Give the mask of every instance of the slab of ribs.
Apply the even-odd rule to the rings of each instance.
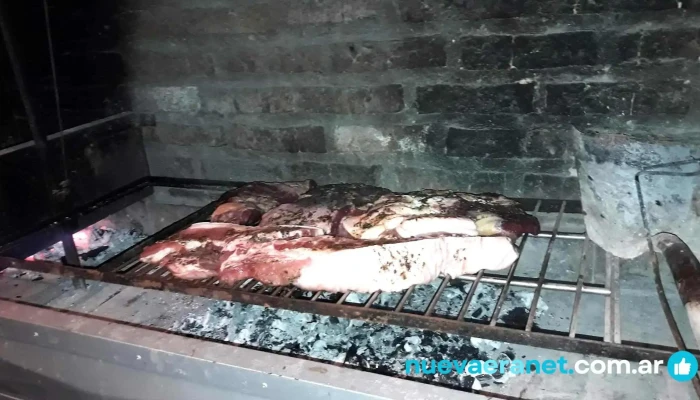
[[[249,278],[274,286],[291,284],[305,290],[343,292],[401,291],[415,284],[428,283],[440,275],[455,277],[484,270],[499,270],[507,268],[519,257],[513,241],[523,234],[539,234],[539,220],[524,212],[514,200],[495,194],[478,194],[441,190],[426,190],[404,193],[395,193],[383,188],[359,184],[318,185],[312,180],[280,183],[254,182],[229,192],[230,197],[213,212],[209,222],[197,223],[169,238],[145,248],[141,256],[141,261],[165,266],[177,278],[195,280],[214,278],[229,284]]]

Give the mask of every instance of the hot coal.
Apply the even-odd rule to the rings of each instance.
[[[72,235],[79,255],[82,266],[88,266],[93,267],[101,264],[147,237],[141,230],[136,228],[128,229],[122,229],[116,228],[107,220],[102,220]],[[58,242],[48,248],[38,252],[27,259],[33,259],[66,263],[65,252],[62,243]]]
[[[452,335],[433,331],[378,324],[329,316],[317,315],[223,301],[218,301],[203,315],[189,315],[170,329],[180,333],[230,342],[291,355],[328,361],[383,374],[403,376],[405,372],[405,361],[411,358],[440,360],[445,358],[454,359],[498,360],[506,357],[512,360],[518,357],[513,350],[496,341]],[[421,380],[462,388],[479,388],[506,382],[513,374],[502,374],[471,376],[466,372],[461,375],[422,375]],[[446,288],[435,308],[437,314],[456,316],[472,283],[458,282]],[[480,315],[489,319],[500,293],[500,287],[483,283],[478,286],[467,316]],[[531,299],[529,293],[509,291],[500,314],[499,322],[504,323],[508,315],[527,312]],[[415,289],[410,301],[415,310],[425,309],[439,285],[439,279],[432,283]],[[402,293],[387,293],[377,297],[373,306],[390,306],[397,303]],[[364,303],[369,295],[352,293],[345,300],[350,303]],[[309,299],[314,293],[298,290],[292,296]],[[541,297],[536,315],[541,315],[548,307]],[[336,298],[337,293],[325,293],[318,297]]]

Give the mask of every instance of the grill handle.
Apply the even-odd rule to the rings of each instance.
[[[695,339],[696,343],[700,344],[700,263],[693,253],[684,241],[674,234],[664,232],[655,234],[653,238],[657,248],[662,253],[670,268],[682,301],[686,310]]]

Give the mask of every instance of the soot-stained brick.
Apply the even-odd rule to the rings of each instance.
[[[516,113],[523,114],[533,112],[533,102],[534,84],[510,84],[504,85],[475,88],[463,86],[440,85],[420,87],[417,90],[417,107],[420,114],[446,112],[481,113],[485,114],[500,113]]]
[[[283,152],[296,153],[301,152],[322,153],[326,152],[326,145],[323,127],[317,127],[265,128],[258,128],[236,125],[226,131],[225,139],[227,144],[233,148],[253,150],[273,152]]]
[[[511,36],[506,36],[494,35],[492,36],[485,36],[465,37],[460,40],[461,52],[461,61],[464,68],[469,69],[486,69],[490,68],[505,69],[509,68],[513,50],[512,45],[513,40]]]
[[[428,37],[426,38],[414,38],[385,42],[368,42],[346,43],[339,45],[335,45],[330,48],[331,68],[333,72],[355,72],[378,71],[393,69],[413,69],[446,66],[445,39],[437,37]]]
[[[358,88],[354,87],[341,88],[337,87],[312,87],[290,88],[284,87],[253,89],[249,88],[233,90],[210,87],[201,90],[203,107],[206,111],[224,115],[240,113],[295,113],[299,112],[320,113],[357,114],[392,113],[403,110],[403,88],[399,85],[387,85],[383,86]]]
[[[515,53],[513,61],[513,65],[518,68],[530,69],[559,67],[573,65],[594,65],[598,59],[598,47],[593,32],[573,32],[538,36],[516,36],[514,45]]]
[[[447,156],[469,156],[495,158],[502,158],[522,156],[522,152],[521,142],[525,137],[525,132],[516,130],[466,130],[453,128],[448,131],[447,142]]]

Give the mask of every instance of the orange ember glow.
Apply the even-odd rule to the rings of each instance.
[[[91,234],[86,230],[82,230],[73,234],[73,239],[76,247],[79,251],[89,249],[89,246]]]

